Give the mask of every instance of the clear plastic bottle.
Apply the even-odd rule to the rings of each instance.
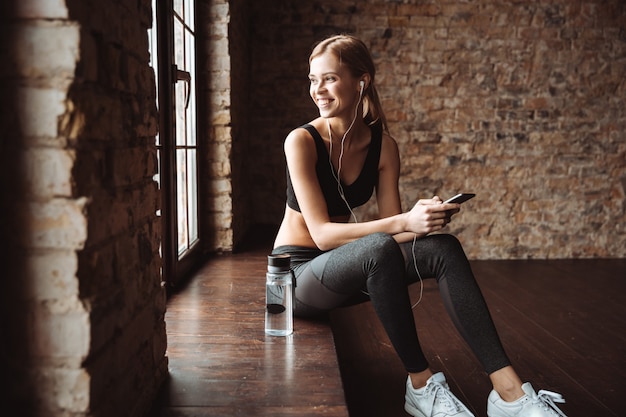
[[[268,268],[266,276],[266,299],[265,322],[265,333],[274,336],[287,336],[293,332],[293,302],[294,290],[292,277],[292,273],[290,267],[290,255],[286,254],[268,256]]]

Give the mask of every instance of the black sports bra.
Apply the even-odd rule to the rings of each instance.
[[[378,170],[382,140],[382,126],[378,123],[371,127],[371,140],[366,158],[362,169],[356,180],[350,185],[341,182],[345,197],[351,209],[364,204],[369,200],[378,181]],[[321,135],[312,125],[307,124],[300,127],[308,130],[315,142],[317,155],[316,170],[318,180],[328,207],[329,217],[350,215],[350,210],[339,193],[334,171],[329,162],[329,155]],[[294,192],[289,172],[287,166],[287,205],[295,211],[301,211]]]

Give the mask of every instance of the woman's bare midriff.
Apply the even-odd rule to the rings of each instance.
[[[274,243],[274,247],[289,245],[306,247],[311,248],[317,248],[317,246],[313,240],[306,225],[303,215],[287,206],[285,210],[285,214]],[[337,222],[343,222],[347,221],[347,217],[333,217],[330,221]]]

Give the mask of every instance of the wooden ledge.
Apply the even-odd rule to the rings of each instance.
[[[223,255],[212,258],[196,274],[188,285],[170,297],[166,317],[170,377],[159,410],[154,416],[212,415],[247,416],[322,416],[347,417],[348,413],[332,331],[328,322],[294,319],[294,333],[286,337],[266,336],[264,330],[266,250],[252,253]]]

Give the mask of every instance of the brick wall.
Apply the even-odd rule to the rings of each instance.
[[[250,111],[249,96],[251,75],[250,70],[250,47],[249,43],[250,5],[246,2],[222,0],[208,0],[198,2],[198,28],[197,32],[199,64],[199,99],[205,104],[199,108],[199,140],[201,144],[200,183],[200,218],[203,235],[203,246],[207,252],[236,250],[237,243],[242,241],[254,220],[255,203],[249,189],[251,179],[247,165],[251,146],[256,140],[256,135],[250,133],[249,126]]]
[[[149,406],[166,374],[164,310],[166,297],[160,279],[158,200],[158,190],[152,178],[157,169],[154,139],[157,131],[154,75],[148,64],[147,28],[151,23],[150,1],[121,0],[116,2],[23,0],[1,3],[0,87],[2,94],[0,165],[2,196],[1,210],[2,228],[2,348],[3,408],[15,415],[129,416],[142,414]]]
[[[236,169],[233,173],[233,137],[237,128],[233,126],[233,114],[231,110],[233,103],[231,75],[234,71],[230,55],[229,26],[231,16],[229,2],[225,0],[206,0],[198,3],[197,35],[198,65],[198,93],[200,102],[198,119],[199,123],[199,142],[201,147],[200,180],[200,218],[204,241],[203,246],[209,251],[232,250],[236,224],[234,219],[236,208],[232,201],[236,192],[232,186],[236,179]]]
[[[331,33],[348,32],[361,36],[371,47],[380,72],[377,81],[404,160],[401,186],[407,209],[418,197],[467,191],[477,192],[451,230],[460,236],[472,258],[492,258],[626,256],[626,165],[625,116],[626,22],[623,2],[617,1],[393,1],[316,1],[259,0],[252,2],[209,0],[200,2],[199,33],[200,98],[205,102],[200,137],[204,156],[201,224],[212,240],[207,248],[231,250],[250,223],[278,223],[284,208],[284,160],[281,143],[290,129],[317,116],[307,93],[307,57],[314,42]],[[156,170],[154,139],[157,130],[153,73],[148,64],[147,28],[150,24],[150,1],[112,1],[16,0],[0,2],[0,224],[3,238],[0,361],[3,371],[3,409],[12,410],[9,400],[17,400],[21,415],[139,415],[147,408],[166,372],[164,312],[165,295],[160,283],[158,193],[152,178]],[[359,213],[363,219],[373,215],[369,206]]]
[[[626,43],[626,5],[622,0],[478,1],[348,1],[342,0],[307,2],[265,0],[253,2],[250,44],[252,57],[251,128],[254,138],[250,145],[251,194],[258,205],[252,214],[257,223],[279,223],[284,209],[284,182],[282,142],[289,130],[317,116],[307,93],[308,55],[313,43],[328,35],[343,32],[355,34],[369,44],[378,68],[377,82],[389,120],[391,133],[398,140],[403,160],[401,188],[405,210],[419,198],[439,195],[444,198],[461,191],[475,192],[478,196],[466,205],[449,230],[462,238],[470,258],[561,258],[626,256]],[[361,220],[375,216],[371,205],[360,211]]]

